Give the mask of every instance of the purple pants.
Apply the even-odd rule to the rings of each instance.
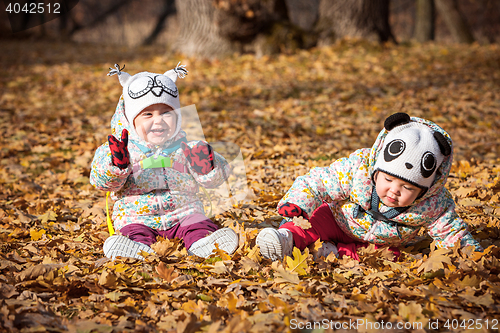
[[[218,229],[218,226],[205,216],[201,214],[193,214],[184,218],[174,226],[167,230],[157,230],[144,225],[137,223],[127,225],[120,230],[121,234],[130,238],[130,239],[150,246],[157,241],[157,237],[159,236],[170,239],[176,238],[182,239],[187,250],[194,242],[205,237]]]

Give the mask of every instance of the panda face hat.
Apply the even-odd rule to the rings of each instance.
[[[384,128],[389,131],[384,140],[382,149],[375,163],[373,175],[376,171],[381,171],[401,179],[426,190],[432,186],[438,169],[446,156],[450,155],[451,151],[451,147],[442,133],[436,131],[424,124],[412,121],[410,117],[405,113],[397,113],[385,119]]]
[[[181,116],[178,90],[175,83],[178,77],[183,78],[187,75],[188,71],[185,69],[185,65],[179,63],[176,67],[162,74],[157,73],[143,72],[132,75],[122,71],[124,67],[120,69],[119,65],[115,64],[115,69],[111,68],[108,77],[117,73],[120,83],[123,88],[123,96],[125,108],[125,115],[130,125],[130,130],[135,131],[133,124],[135,118],[141,111],[150,106],[156,104],[165,104],[171,107],[177,115],[177,120],[176,129],[173,137],[181,130]]]

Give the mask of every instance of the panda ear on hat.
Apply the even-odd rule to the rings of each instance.
[[[452,150],[450,145],[442,133],[438,132],[434,132],[433,135],[437,142],[439,146],[441,152],[444,156],[448,156],[450,155]]]
[[[123,72],[121,71],[125,68],[125,64],[121,69],[120,66],[117,64],[114,65],[115,68],[110,67],[109,69],[110,69],[109,73],[106,75],[111,76],[117,74],[119,78],[119,81],[123,88],[125,86],[127,82],[131,77],[131,75],[125,72]]]
[[[411,119],[409,115],[405,113],[400,112],[391,115],[385,120],[384,125],[385,129],[388,131],[392,130],[394,127],[405,124],[411,122]]]

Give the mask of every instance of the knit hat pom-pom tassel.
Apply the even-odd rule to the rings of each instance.
[[[180,61],[174,69],[175,74],[176,73],[179,78],[185,78],[185,77],[188,73],[187,69],[186,68],[185,69],[186,65],[180,65],[181,63]]]
[[[109,68],[110,70],[108,74],[106,75],[111,76],[117,74],[119,78],[120,84],[123,86],[125,86],[127,82],[131,77],[130,74],[121,71],[125,68],[125,64],[121,69],[120,66],[117,64],[114,65],[115,68]]]
[[[124,64],[122,68],[117,64],[114,65],[115,68],[110,67],[109,69],[110,69],[109,73],[106,75],[110,76],[115,75],[115,74],[120,75],[122,70],[126,67],[125,66]]]

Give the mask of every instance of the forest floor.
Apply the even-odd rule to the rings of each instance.
[[[0,62],[0,330],[12,332],[274,332],[291,330],[318,331],[341,328],[345,331],[462,331],[491,332],[500,330],[500,134],[500,45],[380,45],[358,42],[343,42],[334,46],[269,57],[236,56],[223,60],[201,60],[166,54],[157,48],[131,50],[119,47],[33,42],[3,41]],[[131,75],[140,71],[164,72],[180,62],[187,65],[189,76],[177,81],[182,105],[196,105],[207,141],[235,142],[242,149],[250,192],[246,200],[213,218],[219,225],[234,227],[240,234],[240,248],[231,256],[220,253],[206,260],[187,256],[184,247],[176,241],[161,241],[156,248],[157,252],[144,260],[103,258],[102,245],[108,234],[105,211],[105,194],[89,185],[90,164],[97,146],[105,142],[110,130],[110,120],[122,90],[116,76],[107,77],[108,68],[119,62]],[[404,249],[398,262],[392,262],[388,250],[364,250],[361,262],[331,257],[314,261],[308,251],[275,264],[261,258],[254,241],[259,229],[280,224],[275,206],[296,178],[316,166],[325,166],[361,147],[371,147],[387,116],[399,111],[435,121],[450,133],[455,145],[454,165],[447,185],[457,204],[457,211],[486,250],[482,253],[466,249],[436,250],[428,238]]]

